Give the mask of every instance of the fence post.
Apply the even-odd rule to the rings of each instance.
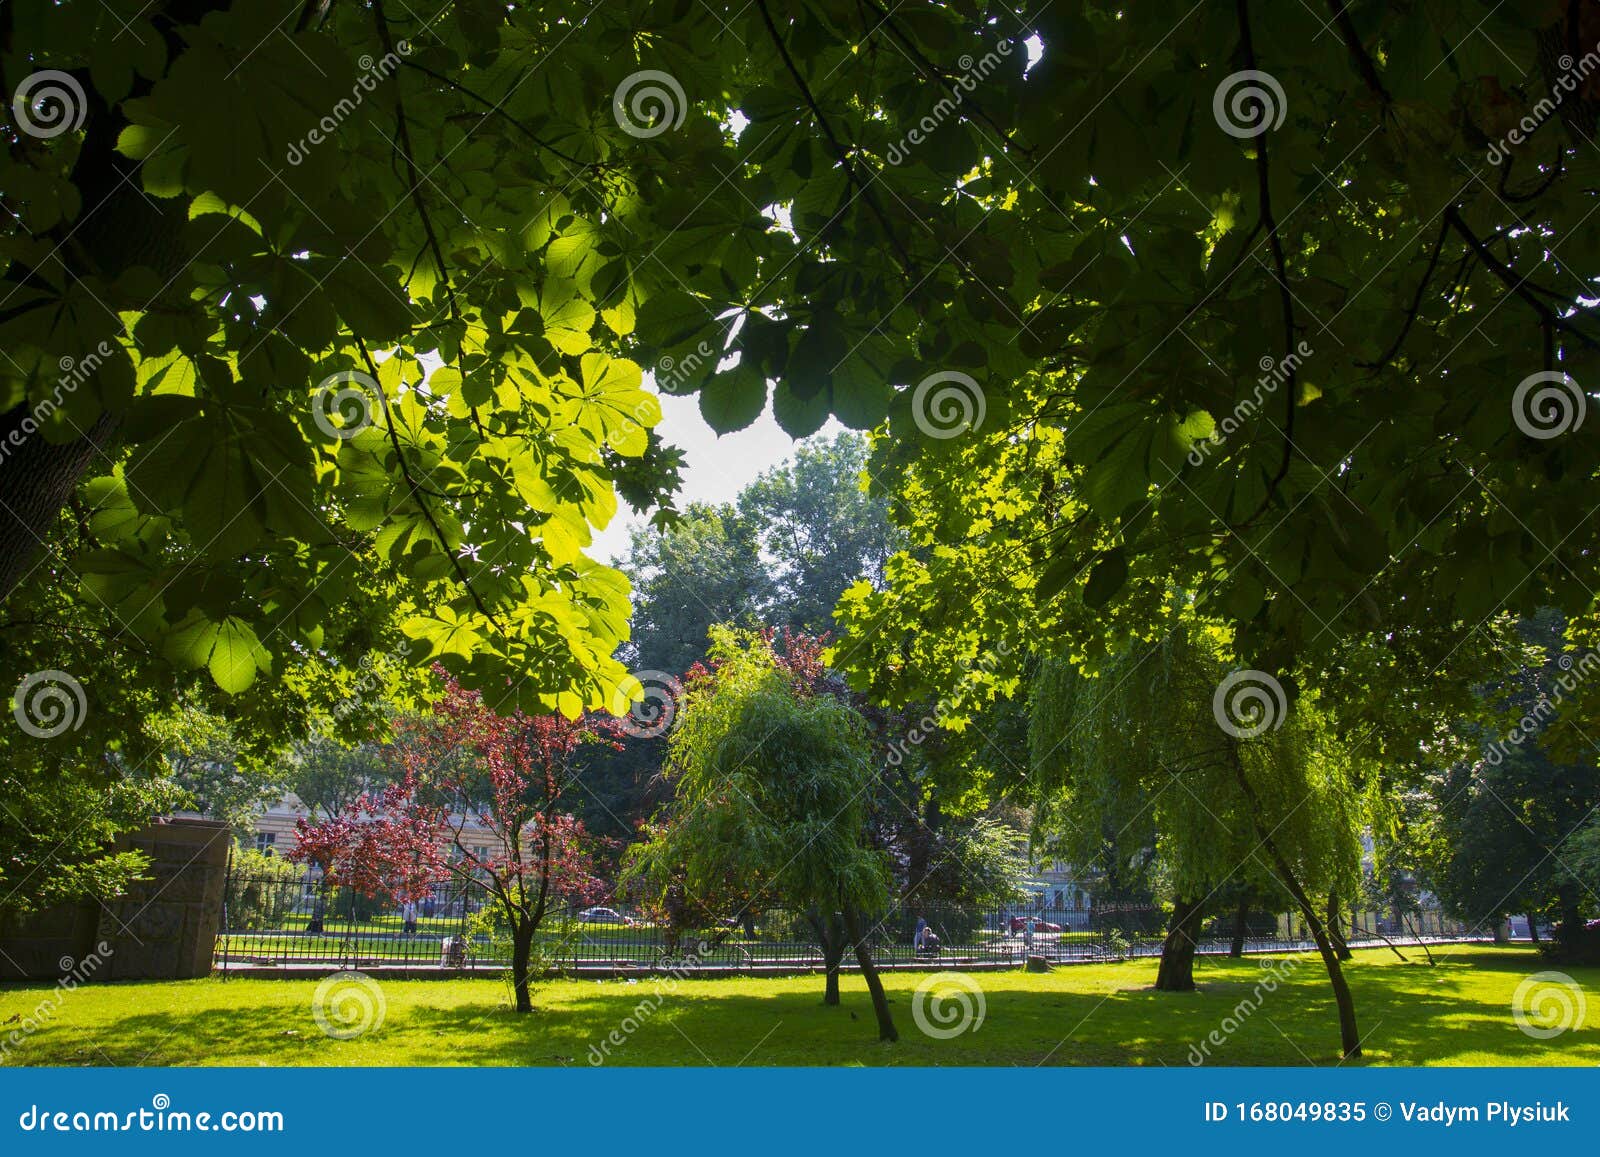
[[[228,979],[228,963],[231,934],[229,914],[229,899],[233,884],[233,844],[230,838],[225,869],[222,908],[222,942],[221,965],[222,978],[224,982]]]

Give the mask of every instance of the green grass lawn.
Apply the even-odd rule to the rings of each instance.
[[[537,988],[534,1015],[511,1014],[503,982],[488,980],[381,982],[386,1017],[379,1028],[352,1040],[329,1039],[312,1018],[315,981],[241,980],[97,985],[62,993],[42,985],[0,987],[0,1022],[27,1015],[55,992],[61,1005],[40,1030],[7,1047],[2,1063],[36,1065],[587,1065],[591,1049],[615,1029],[625,1042],[611,1047],[610,1064],[886,1065],[1188,1064],[1192,1050],[1259,989],[1272,958],[1201,960],[1196,965],[1202,991],[1189,995],[1153,992],[1154,961],[1063,967],[1043,976],[1016,971],[975,974],[987,1006],[981,1027],[948,1040],[931,1039],[912,1021],[913,992],[926,973],[886,976],[902,1040],[879,1045],[863,981],[846,975],[841,1008],[821,1005],[821,977],[684,981],[551,981]],[[1528,1037],[1514,1023],[1510,1004],[1521,980],[1547,966],[1528,949],[1436,949],[1439,965],[1402,964],[1387,952],[1361,951],[1349,969],[1369,1064],[1600,1065],[1600,968],[1567,969],[1588,991],[1587,1021],[1547,1041]],[[1319,960],[1303,958],[1211,1051],[1212,1064],[1297,1065],[1337,1062],[1335,1013]],[[630,1033],[622,1022],[643,1005],[648,1011]],[[19,1023],[0,1023],[0,1047]]]

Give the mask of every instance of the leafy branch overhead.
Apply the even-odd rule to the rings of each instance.
[[[8,84],[63,77],[15,106],[0,183],[7,207],[0,400],[10,432],[37,427],[15,458],[38,500],[9,504],[2,588],[15,589],[71,495],[88,504],[90,533],[65,548],[86,595],[171,662],[240,692],[302,650],[335,652],[397,628],[467,684],[534,711],[614,706],[627,681],[611,654],[626,637],[627,584],[586,554],[623,496],[668,521],[679,456],[656,437],[657,391],[695,396],[717,430],[744,427],[767,408],[796,437],[836,419],[880,434],[871,472],[926,552],[901,558],[890,592],[863,596],[847,614],[892,650],[967,610],[966,601],[1014,600],[1081,647],[1103,647],[1174,583],[1236,626],[1246,655],[1283,658],[1344,630],[1383,630],[1399,616],[1473,622],[1511,597],[1586,610],[1591,579],[1581,497],[1597,466],[1585,438],[1529,438],[1510,411],[1530,375],[1593,378],[1592,125],[1591,84],[1564,85],[1562,54],[1596,39],[1590,4],[1290,5],[1211,0],[1184,11],[1073,0],[1044,9],[911,3],[456,5],[425,22],[393,3],[305,5],[294,16],[222,0],[75,0],[5,12],[0,57]],[[347,574],[360,568],[368,598],[353,606]],[[927,573],[944,601],[918,601]]]

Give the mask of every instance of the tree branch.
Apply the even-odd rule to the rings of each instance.
[[[915,276],[915,267],[908,253],[895,233],[885,212],[870,188],[869,183],[862,180],[842,143],[838,139],[790,54],[772,17],[765,0],[756,0],[756,4],[766,28],[787,70],[795,82],[833,150],[850,183],[854,185],[878,221],[908,276]]]
[[[391,445],[395,452],[402,475],[413,498],[447,556],[458,578],[480,612],[499,630],[498,621],[473,586],[457,553],[451,548],[418,483],[414,477],[393,423],[391,411],[386,396],[380,387],[376,392]],[[363,341],[357,337],[356,341],[369,372],[376,382],[378,369]]]
[[[1374,62],[1362,43],[1359,34],[1343,0],[1329,0],[1329,8],[1358,72],[1368,88],[1387,107],[1392,100],[1382,81]]]
[[[1562,317],[1537,295],[1539,291],[1561,300],[1565,300],[1554,292],[1535,285],[1525,276],[1519,274],[1494,254],[1483,240],[1476,235],[1462,217],[1454,205],[1445,211],[1445,219],[1463,238],[1481,262],[1516,296],[1532,309],[1544,325],[1571,335],[1582,344],[1591,349],[1600,348],[1600,343]]]
[[[1424,294],[1436,271],[1441,255],[1444,242],[1450,231],[1450,224],[1446,220],[1441,226],[1421,281],[1418,286],[1402,327],[1394,341],[1376,363],[1356,362],[1358,366],[1376,371],[1383,369],[1398,353],[1417,318]]]

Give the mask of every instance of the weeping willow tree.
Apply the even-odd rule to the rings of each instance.
[[[664,773],[675,795],[649,827],[650,839],[632,849],[625,875],[656,894],[675,888],[702,902],[726,893],[732,880],[753,903],[772,902],[808,913],[819,930],[826,958],[825,1003],[838,1004],[838,966],[845,947],[852,948],[870,993],[882,1041],[899,1039],[863,927],[865,915],[885,909],[891,880],[887,856],[869,845],[867,807],[873,776],[867,727],[859,713],[830,691],[828,679],[777,654],[760,636],[719,628],[713,631],[712,668],[692,673],[670,742]]]
[[[1340,950],[1313,896],[1354,895],[1360,876],[1361,833],[1368,804],[1361,785],[1368,780],[1313,694],[1300,694],[1291,709],[1275,683],[1252,684],[1227,670],[1227,635],[1176,613],[1163,636],[1133,644],[1090,671],[1062,658],[1043,663],[1034,683],[1030,751],[1038,794],[1033,839],[1057,855],[1088,865],[1112,856],[1123,864],[1154,846],[1172,893],[1173,909],[1155,987],[1166,990],[1192,990],[1195,941],[1209,903],[1240,888],[1283,893],[1303,917],[1326,964],[1338,1008],[1344,1056],[1361,1053],[1353,1003],[1340,963]]]

